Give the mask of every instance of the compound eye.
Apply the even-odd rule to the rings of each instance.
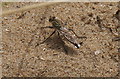
[[[52,21],[50,17],[49,22],[51,22]]]
[[[53,21],[55,18],[56,17],[52,17],[50,16],[49,22]]]

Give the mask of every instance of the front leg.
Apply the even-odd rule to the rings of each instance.
[[[37,43],[37,45],[35,47],[39,45],[40,44],[42,44],[50,38],[56,31],[55,29],[54,32],[50,34],[51,35],[42,42],[41,43]]]

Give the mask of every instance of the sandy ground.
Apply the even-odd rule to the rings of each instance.
[[[41,77],[39,76],[50,77],[52,76],[57,77],[68,77],[66,76],[73,77],[114,77],[119,75],[119,66],[118,45],[118,41],[113,41],[113,40],[117,35],[118,37],[118,19],[114,16],[118,10],[118,3],[114,3],[113,2],[109,3],[62,3],[42,8],[37,8],[33,10],[27,11],[21,13],[17,13],[7,16],[3,17],[2,25],[3,27],[3,38],[2,36],[3,50],[4,52],[2,56],[2,72],[3,76],[12,77]],[[34,46],[36,45],[50,35],[53,31],[54,30],[50,29],[41,30],[40,27],[48,26],[51,25],[48,20],[50,16],[54,16],[58,18],[64,22],[65,23],[67,23],[66,28],[71,28],[75,31],[77,35],[81,36],[85,36],[88,38],[86,39],[79,39],[79,42],[83,42],[81,48],[77,49],[72,45],[69,42],[65,41],[66,47],[68,51],[68,54],[66,54],[58,37],[57,34],[53,35],[50,39],[43,44],[40,45],[36,47]],[[35,4],[36,3],[11,3],[3,5],[3,10],[14,9],[20,8],[20,7],[28,5]]]

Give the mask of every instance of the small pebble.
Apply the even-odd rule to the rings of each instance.
[[[6,17],[3,18],[6,20],[8,20],[8,18]]]
[[[46,60],[42,57],[39,59],[44,60]]]
[[[5,31],[9,32],[10,30],[9,29],[5,29]]]
[[[96,54],[94,55],[97,55],[101,53],[101,51],[100,50],[96,50],[94,53]]]
[[[47,48],[43,48],[44,52],[46,49]]]

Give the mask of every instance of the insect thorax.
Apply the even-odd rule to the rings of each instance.
[[[59,20],[54,17],[50,17],[49,22],[51,22],[53,27],[58,28],[56,29],[60,29],[63,25],[62,21]]]
[[[58,29],[61,28],[61,24],[60,23],[56,21],[52,21],[52,25],[56,28]]]

